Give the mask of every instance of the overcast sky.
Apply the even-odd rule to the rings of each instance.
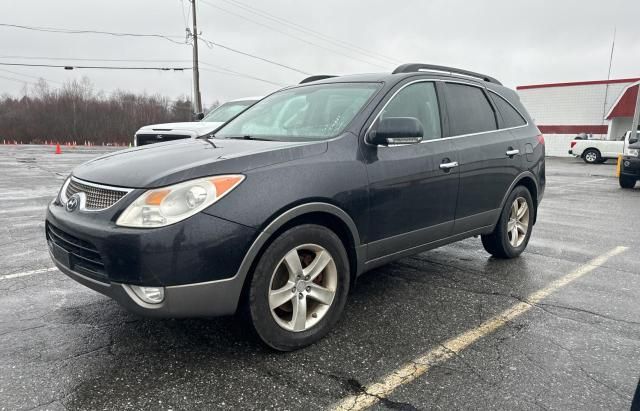
[[[401,62],[420,62],[454,66],[490,74],[510,87],[539,83],[606,79],[614,26],[617,32],[611,78],[640,77],[640,0],[576,1],[452,0],[357,0],[288,1],[280,0],[198,0],[199,27],[203,37],[228,47],[269,59],[307,73],[338,74],[390,71]],[[72,29],[158,34],[180,37],[184,35],[188,0],[1,0],[0,5],[0,23]],[[0,62],[107,65],[190,66],[191,47],[156,38],[133,38],[83,34],[57,34],[0,27]],[[191,72],[152,72],[85,70],[64,71],[60,68],[33,68],[0,66],[0,93],[20,94],[26,82],[35,82],[39,76],[56,85],[69,79],[88,76],[97,88],[108,92],[123,89],[175,97],[191,94]],[[280,84],[293,84],[306,76],[298,72],[240,55],[215,46],[210,48],[201,43],[201,61]],[[201,77],[203,103],[268,93],[279,87],[261,81],[203,70]],[[170,60],[163,62],[75,61],[70,58],[141,60]],[[293,27],[261,15],[262,11],[297,24]],[[17,57],[66,58],[70,60],[47,60],[21,59]]]

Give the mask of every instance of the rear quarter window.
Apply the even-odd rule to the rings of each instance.
[[[469,85],[453,83],[446,83],[447,107],[450,115],[451,131],[451,135],[453,136],[485,132],[497,129],[497,125],[495,113],[484,91],[479,87]]]
[[[522,126],[526,124],[526,121],[514,107],[507,101],[504,98],[493,92],[489,92],[490,95],[502,118],[502,123],[501,128],[508,128]]]

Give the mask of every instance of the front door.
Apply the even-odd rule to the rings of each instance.
[[[371,126],[373,130],[382,117],[414,117],[422,123],[424,130],[423,143],[393,146],[374,146],[364,143],[363,148],[369,181],[369,222],[366,240],[368,244],[367,254],[368,260],[376,259],[447,237],[452,233],[458,184],[457,156],[450,140],[442,139],[440,107],[434,81],[418,81],[399,86],[390,96]]]

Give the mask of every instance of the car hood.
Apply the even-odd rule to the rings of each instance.
[[[203,135],[216,129],[224,123],[222,122],[180,122],[176,123],[168,123],[148,125],[140,128],[135,134],[144,133],[158,133],[160,132],[169,133],[177,131],[188,131],[196,133],[198,135]]]
[[[160,187],[196,178],[226,173],[243,173],[253,169],[321,154],[327,150],[327,142],[289,142],[219,139],[214,140],[196,139],[186,139],[134,148],[101,156],[77,167],[72,174],[79,179],[100,184],[131,188],[149,188]]]

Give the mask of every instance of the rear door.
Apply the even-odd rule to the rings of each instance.
[[[455,219],[454,234],[464,233],[479,228],[494,224],[500,212],[501,203],[512,182],[521,171],[524,149],[508,128],[499,129],[500,116],[486,88],[475,84],[459,82],[445,82],[446,102],[450,124],[449,135],[455,143],[459,158],[460,181]]]
[[[455,166],[441,167],[442,163],[451,164],[458,160],[451,140],[442,139],[442,108],[439,103],[436,85],[434,81],[412,81],[398,86],[382,103],[382,107],[365,130],[374,129],[381,118],[390,117],[415,117],[422,123],[424,130],[423,143],[393,146],[373,146],[366,143],[362,145],[369,181],[369,229],[367,233],[368,250],[367,257],[371,260],[447,237],[452,233],[458,184],[458,172]]]

